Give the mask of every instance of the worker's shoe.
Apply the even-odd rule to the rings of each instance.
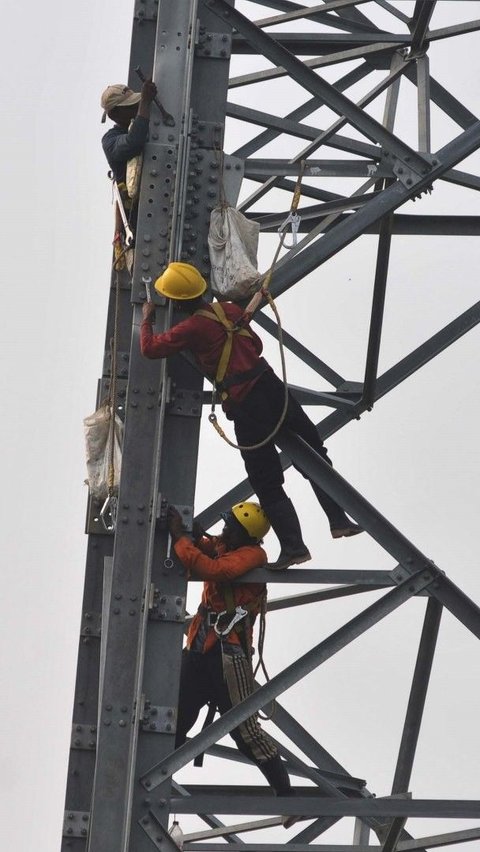
[[[291,827],[299,821],[305,819],[309,819],[300,815],[290,815],[283,818],[282,823],[283,827],[287,829]],[[291,796],[295,796],[295,790],[291,789],[286,795]]]
[[[311,559],[310,553],[302,538],[300,523],[294,507],[289,498],[285,498],[273,504],[262,506],[279,540],[281,547],[281,552],[276,562],[266,564],[269,570],[283,570],[294,564],[300,564]]]
[[[291,815],[283,818],[283,827],[287,829],[291,827],[300,820],[302,819],[302,817],[298,815]]]
[[[274,563],[267,563],[266,567],[270,570],[285,570],[291,565],[301,564],[302,563],[311,560],[311,555],[307,547],[304,544],[303,548],[299,548],[295,551],[285,550],[282,548],[278,558]]]
[[[352,522],[348,522],[347,525],[339,527],[335,526],[330,528],[332,537],[335,539],[343,537],[350,537],[364,532],[364,529],[360,526]]]

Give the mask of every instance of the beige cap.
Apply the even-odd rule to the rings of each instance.
[[[107,114],[115,107],[125,107],[137,104],[141,98],[141,93],[132,91],[128,86],[122,84],[114,84],[107,87],[102,94],[101,99],[101,106],[104,111],[101,122],[105,122]]]

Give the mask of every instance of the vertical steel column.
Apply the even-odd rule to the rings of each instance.
[[[65,816],[61,851],[85,849],[89,832],[91,804],[96,757],[98,702],[101,660],[100,655],[100,643],[105,646],[106,620],[102,613],[105,602],[103,577],[105,561],[111,561],[115,537],[103,527],[99,515],[100,506],[89,500],[87,510],[86,531],[89,536],[86,561],[85,578],[73,712],[71,748],[69,761],[65,802]],[[142,3],[137,0],[134,11],[128,84],[134,89],[138,89],[138,79],[133,70],[139,63],[147,70],[152,69],[154,52],[157,10],[154,0]],[[129,367],[129,355],[131,332],[130,284],[128,274],[123,270],[119,275],[119,320],[117,332],[118,354],[116,367],[117,379],[117,397],[115,401],[117,412],[123,420]],[[97,388],[96,405],[100,405],[108,394],[112,375],[112,366],[110,362],[110,343],[114,325],[116,275],[112,272],[106,328],[103,374]],[[105,159],[105,178],[109,169]],[[112,213],[112,237],[115,229]]]
[[[357,817],[354,824],[353,843],[354,846],[368,845],[370,836],[370,828],[364,821]]]
[[[417,91],[418,113],[418,143],[420,151],[429,153],[431,150],[431,134],[430,111],[430,83],[429,60],[427,55],[417,57]]]
[[[151,37],[158,11],[154,0],[136,7],[129,84],[139,88],[132,68],[140,64],[147,75],[152,70],[163,101],[175,120],[175,127],[166,126],[153,106],[149,141],[145,149],[131,298],[135,306],[132,327],[128,281],[121,279],[122,352],[127,335],[131,337],[130,352],[124,355],[129,367],[122,469],[117,529],[103,607],[102,669],[99,673],[99,647],[90,694],[92,728],[96,727],[96,693],[100,679],[99,727],[93,793],[90,780],[80,800],[75,801],[76,790],[68,795],[67,807],[72,809],[72,830],[65,843],[84,849],[87,835],[89,852],[140,852],[161,841],[167,849],[174,845],[166,833],[170,779],[158,791],[165,806],[164,816],[152,826],[148,798],[136,780],[151,762],[163,759],[173,748],[186,590],[185,570],[169,557],[167,535],[160,522],[163,502],[172,502],[181,507],[188,526],[192,516],[203,379],[182,358],[172,359],[168,366],[145,360],[139,352],[139,329],[146,282],[151,284],[170,259],[188,259],[207,273],[209,256],[205,253],[210,211],[219,200],[218,151],[222,148],[230,42],[229,25],[212,25],[209,13],[199,12],[197,0],[186,3],[161,2],[155,38]],[[157,304],[157,329],[168,328],[172,320],[170,308]],[[99,591],[95,608],[101,612],[102,565],[110,547],[96,566]],[[95,754],[94,742],[86,751],[91,765]],[[110,309],[108,337],[114,318]]]

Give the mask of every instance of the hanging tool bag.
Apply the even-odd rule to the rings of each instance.
[[[90,416],[83,419],[86,451],[86,461],[88,478],[85,483],[89,485],[91,497],[96,500],[104,501],[110,493],[110,483],[113,487],[113,493],[118,494],[121,466],[123,434],[123,423],[116,414],[112,429],[112,410],[110,404],[104,404]],[[112,440],[113,442],[113,471],[111,470],[112,462]]]
[[[250,220],[232,206],[222,205],[213,209],[211,213],[208,241],[211,269],[210,283],[213,291],[219,300],[240,300],[251,295],[260,277],[257,266],[257,257],[259,230],[259,223]]]

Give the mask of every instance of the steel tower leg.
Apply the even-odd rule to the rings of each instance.
[[[357,817],[352,842],[338,848],[363,852],[373,829],[386,850],[441,846],[478,838],[478,828],[409,841],[404,820],[414,816],[479,818],[478,801],[413,799],[404,795],[410,780],[443,606],[476,637],[480,637],[480,610],[455,584],[350,485],[297,437],[280,436],[284,468],[293,461],[359,521],[398,564],[394,571],[293,569],[278,577],[258,569],[246,581],[331,583],[339,585],[270,602],[270,610],[320,602],[384,588],[386,592],[195,738],[173,752],[187,581],[183,567],[172,556],[163,516],[168,502],[178,506],[188,527],[192,522],[201,411],[208,398],[202,378],[188,359],[180,356],[163,363],[146,361],[139,352],[139,330],[146,289],[171,259],[186,259],[208,275],[207,238],[210,212],[221,197],[222,176],[230,202],[236,201],[243,175],[261,185],[241,205],[246,214],[261,217],[263,232],[275,230],[284,215],[279,198],[290,197],[300,160],[307,158],[302,209],[302,242],[279,262],[271,292],[278,297],[362,234],[379,232],[376,278],[363,382],[351,381],[286,332],[285,345],[335,389],[327,394],[301,387],[294,390],[303,403],[327,405],[335,409],[316,426],[323,439],[346,425],[480,322],[478,302],[381,375],[377,376],[390,247],[398,233],[480,234],[479,217],[401,216],[395,211],[410,199],[420,200],[438,180],[478,192],[480,177],[455,167],[480,148],[480,120],[435,78],[435,65],[426,54],[436,41],[480,31],[480,21],[462,22],[434,30],[436,3],[416,2],[411,19],[397,3],[332,0],[309,7],[283,0],[233,4],[220,0],[144,0],[135,4],[128,85],[138,88],[135,66],[152,75],[175,126],[166,125],[153,107],[142,177],[133,279],[121,272],[118,282],[118,358],[113,366],[107,353],[96,402],[104,399],[116,370],[118,411],[126,422],[116,531],[103,528],[97,504],[90,500],[87,513],[88,547],[62,852],[141,852],[177,848],[167,831],[172,809],[197,815],[209,828],[187,835],[185,849],[220,849],[244,846],[243,832],[276,830],[272,843],[248,843],[248,850],[279,849],[288,843],[279,823],[288,812],[314,821],[292,838],[299,852],[348,815]],[[306,720],[294,719],[278,703],[283,692],[400,607],[407,607],[416,594],[429,597],[391,796],[375,798],[362,779],[354,778],[317,741]],[[312,783],[292,799],[278,802],[263,788],[217,784],[181,786],[170,776],[205,748],[222,760],[243,760],[235,750],[218,745],[218,739],[263,704],[276,705],[274,721],[281,735],[280,749],[290,772]],[[404,87],[417,86],[416,143],[407,143],[393,120]],[[256,89],[281,76],[305,91],[294,109],[254,97]],[[200,516],[205,527],[217,521],[220,511],[252,492],[246,479],[222,496],[212,493],[212,503]],[[432,155],[432,104],[458,126]],[[228,79],[230,53],[260,56],[261,68]],[[258,126],[251,139],[224,145],[226,118]],[[321,176],[363,180],[351,195],[324,189]],[[276,816],[225,826],[214,810]],[[157,296],[157,330],[167,329],[177,317]],[[117,279],[112,277],[105,352],[114,328]],[[317,126],[315,112],[326,105],[338,116],[328,129]],[[323,75],[324,67],[354,63],[331,84]],[[383,123],[374,118],[368,108],[386,91]],[[376,78],[360,98],[349,91],[374,72]],[[301,149],[286,158],[281,146],[285,135]],[[273,9],[271,17],[253,21],[255,5]],[[227,100],[227,90],[247,90],[253,96]],[[257,321],[274,336],[275,325],[261,314]],[[374,14],[390,14],[390,28],[383,29]],[[335,161],[325,159],[327,146],[341,152]],[[221,175],[222,151],[234,151]],[[289,749],[285,739],[302,752],[302,759]],[[252,158],[268,144],[264,160]],[[271,154],[278,140],[280,156]]]

